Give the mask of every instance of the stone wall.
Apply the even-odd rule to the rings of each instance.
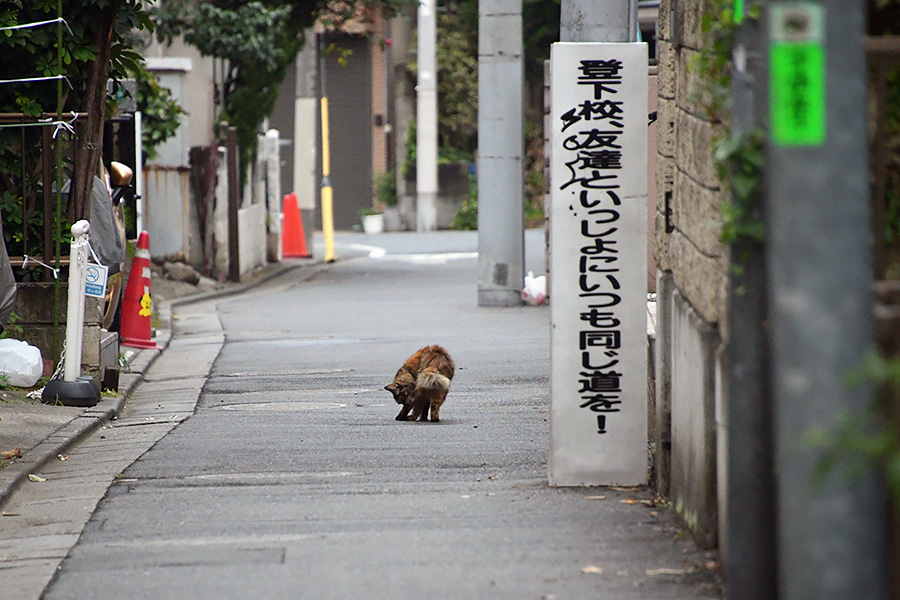
[[[715,168],[713,142],[721,127],[711,123],[694,97],[698,90],[698,73],[689,67],[702,44],[700,29],[702,2],[682,0],[662,0],[659,9],[659,67],[657,201],[654,253],[658,269],[672,273],[679,290],[694,309],[709,323],[721,323],[725,315],[728,264],[725,248],[720,241],[722,193]],[[671,212],[669,232],[665,228],[666,195]]]
[[[16,325],[21,328],[21,332],[11,332],[12,337],[23,340],[41,350],[42,358],[53,360],[55,366],[66,337],[68,285],[64,283],[60,284],[57,308],[54,310],[54,283],[19,283],[17,287],[17,298],[13,309],[18,318]],[[101,380],[102,368],[101,352],[102,338],[101,322],[103,317],[101,299],[86,296],[82,352],[82,367],[81,374]],[[59,325],[54,326],[55,314],[58,315]]]
[[[724,399],[721,383],[723,339],[727,339],[727,290],[729,269],[727,248],[720,241],[723,195],[714,160],[714,139],[721,134],[721,125],[711,122],[702,106],[700,75],[693,66],[702,45],[701,20],[705,3],[694,0],[661,0],[658,27],[659,85],[656,195],[657,199],[653,245],[658,277],[655,437],[657,488],[668,497],[704,546],[715,546],[719,539],[719,518],[724,510],[720,485],[728,473],[718,468],[725,444]]]

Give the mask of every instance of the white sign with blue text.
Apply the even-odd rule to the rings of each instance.
[[[551,205],[550,232],[551,254],[551,443],[549,479],[553,486],[644,484],[647,480],[647,271],[648,55],[645,43],[556,43],[551,49]]]
[[[86,267],[85,278],[85,294],[89,296],[101,298],[105,297],[108,272],[108,267],[103,265],[88,263]]]

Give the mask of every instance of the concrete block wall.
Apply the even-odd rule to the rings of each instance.
[[[724,422],[721,355],[727,335],[727,292],[729,268],[727,248],[719,240],[722,221],[721,208],[724,198],[714,159],[714,140],[723,133],[722,125],[711,121],[702,106],[700,75],[692,66],[703,44],[700,24],[706,3],[692,0],[660,0],[658,28],[659,84],[656,201],[653,253],[658,271],[658,319],[656,369],[656,414],[658,435],[654,443],[664,467],[657,470],[657,488],[667,494],[701,543],[710,547],[718,543],[722,480],[728,475],[720,470],[719,457],[724,455]]]
[[[21,328],[21,332],[11,332],[11,337],[25,341],[41,350],[42,358],[52,360],[55,366],[59,359],[66,336],[68,285],[62,282],[59,286],[58,304],[54,305],[54,283],[19,283],[17,287],[17,296],[13,311],[18,317],[16,325]],[[82,359],[81,374],[101,380],[103,363],[101,356],[103,337],[101,327],[103,306],[100,299],[86,296],[82,348]],[[58,315],[59,323],[58,327],[54,325],[54,315]],[[116,366],[115,363],[106,366]]]
[[[267,213],[265,205],[261,203],[257,203],[238,209],[238,237],[240,272],[242,276],[267,264],[267,246],[266,223]]]
[[[238,210],[238,237],[239,271],[242,276],[267,263],[267,240],[266,227],[267,211],[264,197],[254,196],[254,184],[252,178],[248,177],[248,183],[241,206]],[[227,177],[227,151],[221,145],[218,150],[216,198],[214,217],[215,237],[216,241],[215,270],[220,275],[228,272],[229,258],[229,248],[228,244],[229,234]]]
[[[671,316],[671,446],[671,498],[675,507],[704,547],[716,546],[718,527],[717,499],[716,358],[719,340],[716,328],[702,319],[676,289],[668,300],[671,305],[668,309]]]

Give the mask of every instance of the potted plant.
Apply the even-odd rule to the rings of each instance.
[[[384,231],[384,216],[383,214],[372,209],[363,209],[361,212],[361,216],[363,231],[367,234],[376,234]]]

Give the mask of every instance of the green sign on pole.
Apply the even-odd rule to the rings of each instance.
[[[739,25],[743,22],[744,16],[744,0],[734,0],[734,20],[735,24]]]
[[[826,141],[826,93],[824,34],[824,10],[820,5],[810,2],[782,2],[771,5],[770,36],[770,102],[771,134],[775,143],[782,146],[820,146]]]

